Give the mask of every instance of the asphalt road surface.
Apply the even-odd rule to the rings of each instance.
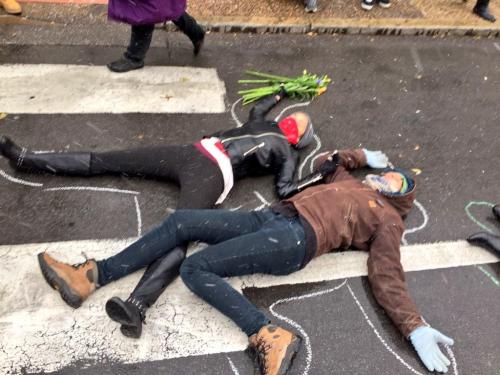
[[[234,117],[230,112],[238,96],[238,81],[247,68],[292,76],[306,70],[334,78],[328,92],[302,109],[310,112],[320,141],[303,151],[304,175],[309,169],[310,160],[321,151],[352,147],[384,150],[395,165],[421,171],[417,178],[419,209],[414,209],[407,219],[407,228],[420,228],[405,237],[410,245],[462,240],[483,226],[499,232],[500,226],[493,219],[487,204],[500,202],[498,165],[500,161],[500,53],[493,40],[376,37],[257,35],[209,35],[202,55],[193,59],[188,42],[179,34],[160,35],[156,38],[169,38],[167,47],[152,47],[146,61],[148,66],[214,68],[225,89],[225,111],[218,113],[131,113],[69,114],[53,113],[37,114],[11,113],[0,122],[0,133],[8,135],[22,145],[37,150],[104,150],[190,142],[217,130],[236,126],[235,117],[243,121],[249,110],[236,103]],[[4,159],[0,159],[0,245],[129,238],[154,226],[174,208],[178,193],[175,185],[143,179],[105,176],[86,179],[23,174],[13,171]],[[317,283],[242,289],[277,322],[281,321],[268,308],[280,299],[303,295],[298,301],[278,303],[274,311],[298,324],[308,336],[290,374],[394,374],[427,373],[409,344],[397,331],[374,301],[364,276]],[[500,263],[493,264],[430,270],[407,273],[411,293],[428,322],[456,340],[452,353],[456,366],[450,373],[496,375],[500,364],[500,339],[497,330],[500,313],[498,306]],[[14,348],[8,345],[9,338],[2,336],[1,347],[8,372],[79,374],[180,374],[252,374],[254,367],[243,351],[172,356],[167,359],[136,361],[118,361],[99,346],[99,353],[91,352],[68,363],[42,360],[52,345],[36,346],[41,360],[17,360],[22,349],[31,354],[30,340]],[[101,66],[120,55],[124,47],[31,45],[0,45],[0,64],[69,64]],[[271,176],[240,180],[222,208],[250,210],[276,200]],[[20,314],[12,314],[7,305],[0,310],[0,330],[10,325],[25,329],[21,321],[35,310],[27,304]],[[54,188],[83,186],[132,191],[136,195],[86,190],[49,190]],[[135,341],[136,351],[155,352],[146,339]],[[1,296],[9,296],[8,273],[0,288]],[[287,99],[269,116],[276,116],[293,101]],[[147,101],[148,97],[134,95],[130,92],[130,102]],[[39,293],[53,293],[39,278]],[[310,292],[335,289],[318,297],[307,297]],[[0,92],[0,111],[10,92]],[[211,337],[215,342],[225,329],[220,329]],[[71,346],[71,332],[65,332],[66,344]],[[164,334],[168,352],[168,331]],[[115,340],[122,338],[117,330]]]

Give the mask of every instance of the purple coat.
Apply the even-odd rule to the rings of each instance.
[[[160,23],[170,20],[176,20],[185,12],[186,6],[186,0],[109,0],[108,9],[108,19],[133,25],[142,25]]]

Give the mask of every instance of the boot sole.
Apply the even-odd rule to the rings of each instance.
[[[122,325],[129,326],[133,324],[132,317],[127,312],[124,302],[120,299],[116,297],[113,297],[107,301],[105,307],[106,312],[110,319]]]
[[[56,272],[48,265],[43,257],[43,253],[38,253],[38,259],[42,274],[47,283],[54,289],[58,291],[62,299],[70,306],[76,309],[80,307],[83,302],[82,298],[78,295],[74,293],[66,282],[62,278],[58,276]]]
[[[120,330],[124,336],[131,338],[140,338],[141,334],[138,329],[133,323],[132,317],[128,313],[124,303],[122,300],[116,297],[113,297],[107,301],[105,307],[106,312],[110,319],[120,324],[121,324]]]
[[[138,330],[137,327],[134,326],[122,325],[120,328],[121,333],[125,336],[129,338],[134,338],[136,339],[140,338],[141,335]]]
[[[302,339],[296,335],[294,339],[291,343],[287,348],[285,355],[281,363],[281,365],[278,371],[277,375],[285,375],[289,369],[290,369],[297,354],[300,348]]]

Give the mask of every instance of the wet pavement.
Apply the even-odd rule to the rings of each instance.
[[[469,217],[464,209],[469,203],[482,201],[497,203],[500,199],[498,188],[500,153],[500,53],[493,40],[345,36],[229,35],[210,34],[202,54],[193,59],[190,45],[181,35],[158,33],[155,46],[147,57],[148,65],[215,67],[227,90],[227,112],[222,114],[134,114],[38,115],[10,114],[0,122],[0,133],[8,135],[24,146],[40,150],[106,150],[172,143],[188,143],[217,130],[236,126],[229,109],[238,98],[236,81],[243,76],[245,69],[261,70],[284,75],[300,74],[305,69],[334,77],[329,91],[307,107],[322,143],[305,149],[302,160],[315,151],[349,147],[361,147],[384,150],[396,166],[419,169],[417,198],[428,216],[428,224],[406,238],[410,244],[463,239],[479,229],[477,221],[500,231],[487,206],[471,205]],[[172,184],[140,179],[106,176],[87,179],[16,173],[2,158],[0,168],[15,178],[38,183],[44,187],[24,186],[0,178],[0,245],[69,240],[124,238],[137,234],[137,218],[133,199],[127,196],[91,192],[45,191],[46,188],[66,186],[94,186],[138,191],[144,229],[150,228],[174,208],[178,189]],[[414,370],[425,374],[410,346],[396,331],[373,300],[364,278],[353,278],[337,290],[318,299],[280,305],[277,310],[300,324],[309,336],[313,355],[309,374],[400,374],[413,372],[390,352],[367,322],[367,316],[387,345]],[[459,373],[494,375],[498,372],[500,340],[494,332],[500,313],[497,301],[499,287],[493,282],[500,277],[500,269],[498,263],[482,267],[492,278],[476,266],[408,273],[408,280],[412,294],[427,321],[457,341],[453,350]],[[252,374],[252,364],[242,352],[132,364],[107,363],[105,355],[100,363],[77,363],[57,373],[99,373],[132,374],[161,373],[232,374],[231,361],[240,374]],[[120,55],[124,47],[21,45],[0,45],[0,63],[103,65]],[[262,204],[261,196],[270,202],[276,200],[271,176],[240,181],[223,207],[227,208],[254,209]],[[323,283],[245,290],[251,299],[264,309],[279,299],[342,285],[342,279]],[[414,209],[406,221],[409,229],[422,224],[422,211]],[[303,349],[291,374],[303,374],[308,362]],[[238,104],[234,115],[243,120],[249,111]],[[289,99],[273,111],[272,116],[294,102]],[[366,314],[362,313],[353,296],[358,299]],[[167,48],[157,47],[166,38]]]

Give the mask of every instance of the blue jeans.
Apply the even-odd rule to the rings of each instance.
[[[252,335],[269,322],[265,315],[226,282],[222,277],[239,276],[257,273],[284,275],[300,270],[305,254],[305,234],[298,218],[287,218],[270,210],[247,212],[237,212],[221,210],[178,210],[167,218],[160,226],[150,232],[118,254],[105,260],[97,262],[99,273],[99,285],[104,285],[149,265],[156,259],[163,256],[180,244],[191,241],[202,241],[211,245],[186,259],[181,267],[181,277],[189,289],[234,321],[247,335]]]

